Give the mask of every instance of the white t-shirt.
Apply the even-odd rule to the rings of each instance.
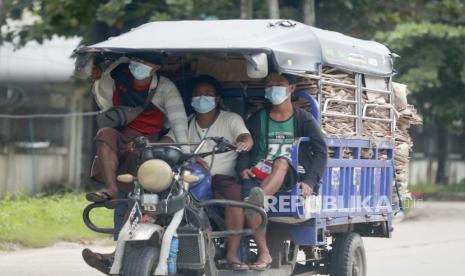
[[[191,143],[198,143],[203,137],[223,137],[231,143],[235,143],[239,135],[249,133],[242,118],[236,113],[225,111],[221,111],[214,123],[208,128],[201,129],[195,118],[189,119],[188,134],[188,141]],[[208,156],[204,158],[211,167],[211,174],[214,175],[219,174],[235,176],[235,168],[238,152],[232,151],[215,155],[213,165],[211,165],[212,157]],[[208,141],[201,150],[201,152],[211,151],[216,144],[212,141]],[[166,135],[173,139],[174,134],[171,131]]]

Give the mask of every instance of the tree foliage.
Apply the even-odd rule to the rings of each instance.
[[[425,124],[435,124],[439,122],[452,128],[464,130],[465,128],[465,26],[456,24],[425,22],[410,22],[398,24],[392,31],[377,34],[376,38],[387,43],[393,50],[401,56],[396,67],[398,68],[400,81],[408,84],[413,93],[413,99],[425,118]]]
[[[202,0],[152,0],[146,1],[138,0],[43,0],[5,0],[0,23],[5,26],[1,38],[8,41],[15,41],[19,46],[30,40],[41,41],[56,34],[67,37],[76,36],[82,37],[84,44],[94,43],[127,31],[134,27],[153,20],[169,20],[223,18],[237,18],[239,14],[238,1],[218,0],[214,1]],[[12,24],[5,25],[7,20],[27,21],[19,28],[11,27]]]

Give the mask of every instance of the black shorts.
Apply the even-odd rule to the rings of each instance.
[[[238,181],[235,177],[228,175],[214,175],[212,179],[212,188],[215,198],[225,199],[238,201],[242,201],[242,185],[240,185]]]

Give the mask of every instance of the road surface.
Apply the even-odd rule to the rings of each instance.
[[[394,225],[393,239],[363,238],[367,252],[368,270],[368,275],[383,276],[393,275],[398,276],[406,275],[410,276],[431,275],[452,276],[465,275],[465,202],[424,202],[422,207],[414,210],[410,219]],[[42,276],[60,276],[64,275],[71,276],[96,276],[103,275],[90,268],[82,261],[80,253],[85,246],[71,243],[61,243],[56,246],[42,249],[22,250],[11,252],[0,252],[0,275],[29,276],[33,275]],[[90,248],[109,253],[113,248],[94,246]]]

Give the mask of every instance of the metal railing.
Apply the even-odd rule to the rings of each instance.
[[[310,74],[305,74],[305,77],[316,80],[318,89],[318,101],[320,108],[322,101],[322,90],[325,85],[350,89],[354,89],[354,96],[355,100],[332,98],[325,99],[322,110],[320,114],[320,122],[323,117],[338,117],[355,119],[356,133],[358,137],[361,137],[364,129],[364,121],[371,121],[386,122],[390,124],[391,135],[393,135],[395,131],[395,109],[393,105],[392,77],[389,77],[388,84],[388,90],[383,90],[364,87],[362,81],[363,75],[359,73],[355,73],[355,84],[350,84],[334,81],[324,80],[322,76],[322,67],[318,66],[318,75]],[[362,104],[362,92],[366,92],[385,95],[389,95],[389,102],[386,104],[380,104],[370,103]],[[333,102],[344,104],[356,105],[355,106],[354,114],[350,114],[328,111],[328,106]],[[368,107],[381,108],[387,108],[389,111],[389,118],[381,118],[366,116]]]

